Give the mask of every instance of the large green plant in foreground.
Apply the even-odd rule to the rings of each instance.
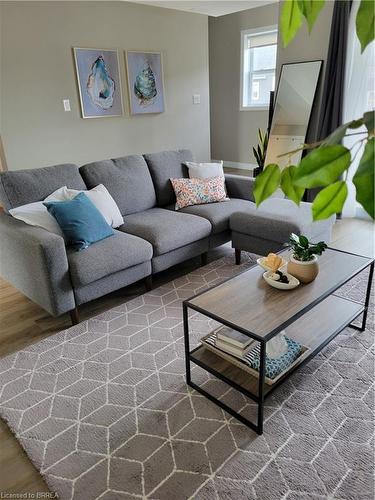
[[[289,199],[299,204],[307,188],[323,188],[316,197],[312,206],[313,220],[323,219],[342,211],[348,193],[347,180],[349,167],[359,153],[363,152],[352,181],[356,189],[356,199],[374,220],[374,151],[375,147],[374,128],[374,111],[368,111],[360,118],[344,124],[323,140],[313,144],[304,144],[299,148],[284,155],[289,157],[300,150],[311,150],[298,165],[289,165],[282,170],[277,164],[267,165],[262,173],[255,179],[254,195],[257,206],[280,188]],[[325,2],[324,0],[285,0],[281,11],[280,26],[284,46],[288,45],[293,39],[300,28],[305,18],[310,32]],[[361,0],[356,19],[356,32],[360,42],[362,52],[374,38],[374,17],[375,5],[373,0]],[[357,140],[349,150],[341,144],[342,138],[357,135]]]

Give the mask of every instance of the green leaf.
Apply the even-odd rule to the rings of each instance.
[[[341,143],[342,140],[346,134],[348,129],[355,129],[360,127],[364,124],[364,120],[362,119],[358,119],[360,120],[354,120],[350,122],[348,122],[344,124],[339,127],[334,131],[325,139],[323,141],[322,145],[330,145],[337,144]]]
[[[257,176],[255,180],[254,188],[253,192],[257,207],[265,200],[271,196],[276,190],[279,187],[281,174],[279,167],[275,164],[270,164],[265,167],[262,173]]]
[[[302,15],[298,5],[298,0],[285,0],[282,7],[280,19],[280,25],[283,42],[283,46],[285,47],[292,41],[300,27],[302,23]]]
[[[313,244],[309,247],[310,252],[315,255],[321,255],[323,251],[327,248],[327,244],[323,241],[320,241],[319,243]]]
[[[268,133],[266,133],[264,141],[264,149],[266,153],[266,151],[268,146],[269,136],[268,138]]]
[[[325,3],[325,0],[299,0],[298,2],[299,8],[302,14],[306,19],[308,24],[309,30],[309,34],[311,31],[319,14]]]
[[[263,138],[262,131],[261,129],[258,129],[258,135],[260,144],[261,143],[263,142]]]
[[[292,243],[297,242],[295,243],[299,243],[299,236],[294,233],[291,233],[290,238],[289,238],[291,242]]]
[[[305,189],[294,185],[294,181],[293,183],[295,173],[297,166],[291,165],[282,170],[281,177],[281,188],[286,196],[293,201],[298,205],[299,205],[304,193]]]
[[[368,44],[374,40],[374,19],[375,13],[374,4],[373,0],[361,0],[359,8],[357,12],[356,21],[356,29],[357,35],[361,45],[361,52],[362,54]]]
[[[375,139],[371,138],[366,144],[363,155],[361,159],[357,170],[353,178],[353,183],[356,188],[356,199],[373,219],[375,218],[374,209],[374,199],[375,195],[374,190],[374,182],[375,184],[374,171],[375,168],[374,163],[374,157]]]
[[[257,163],[260,168],[261,166],[261,161],[255,148],[253,146],[253,153]]]
[[[373,111],[369,111],[363,114],[363,122],[366,126],[367,129],[369,133],[374,133],[375,123],[375,112]]]
[[[345,181],[338,181],[333,184],[325,188],[319,192],[314,201],[312,207],[313,220],[315,221],[329,218],[330,216],[341,212],[344,204],[347,197],[348,191]]]
[[[309,244],[309,242],[306,236],[302,235],[300,235],[299,238],[299,244],[304,248],[308,248]]]
[[[320,147],[314,150],[302,159],[296,170],[294,180],[294,184],[301,187],[310,188],[329,185],[336,181],[345,170],[349,167],[351,159],[350,151],[342,145],[329,145]]]

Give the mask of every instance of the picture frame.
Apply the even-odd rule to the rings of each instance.
[[[165,112],[165,96],[163,66],[163,56],[161,51],[151,51],[125,50],[125,57],[128,89],[129,107],[130,115],[155,114],[159,114]]]
[[[123,115],[123,103],[118,51],[117,49],[102,49],[73,47],[73,51],[76,73],[77,84],[79,93],[82,118],[92,118],[117,117]]]

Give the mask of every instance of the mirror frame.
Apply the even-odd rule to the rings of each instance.
[[[283,72],[284,67],[288,66],[318,62],[320,63],[317,79],[313,96],[307,124],[305,136],[305,140],[308,135],[311,123],[312,112],[316,104],[316,100],[318,91],[320,84],[324,61],[321,59],[316,59],[312,60],[302,61],[287,63],[283,63],[281,66],[276,90],[273,99],[273,105],[272,114],[269,118],[269,123],[268,127],[269,133],[269,141],[271,138],[271,134],[278,96],[280,88],[280,84]],[[302,158],[305,153],[305,151],[302,151]],[[266,155],[267,158],[267,152]]]

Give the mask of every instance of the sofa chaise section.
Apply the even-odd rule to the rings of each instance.
[[[187,214],[200,217],[209,221],[212,228],[209,240],[209,249],[232,240],[232,246],[236,251],[236,261],[240,261],[240,250],[245,250],[263,255],[281,249],[291,233],[304,234],[314,241],[330,241],[332,228],[335,218],[334,216],[324,221],[313,222],[311,215],[311,203],[302,203],[298,206],[277,192],[257,209],[253,193],[255,179],[251,177],[225,174],[226,187],[229,200],[223,202],[185,207],[177,212],[175,210],[175,195],[169,179],[173,177],[177,178],[188,177],[188,172],[183,162],[191,161],[192,155],[189,150],[180,150],[145,155],[154,183],[158,203],[177,214]]]
[[[302,202],[299,206],[287,199],[275,197],[266,200],[257,209],[254,203],[246,209],[232,214],[230,218],[230,226],[232,233],[232,246],[236,251],[236,262],[240,262],[241,249],[262,255],[280,250],[288,240],[291,233],[306,235],[312,242],[324,241],[328,243],[331,239],[332,228],[335,220],[335,216],[319,221],[312,221],[311,204]]]

